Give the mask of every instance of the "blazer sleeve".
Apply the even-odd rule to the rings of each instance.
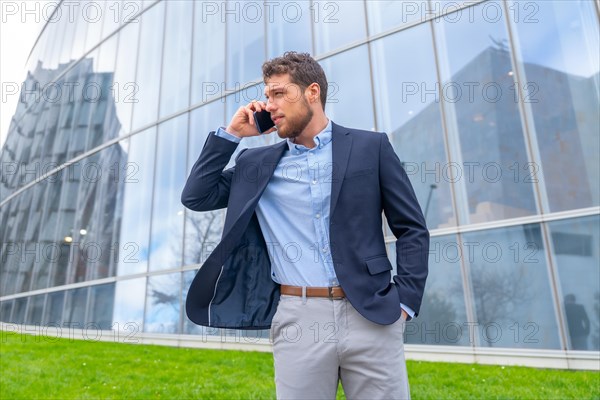
[[[235,166],[224,171],[224,169],[239,144],[215,135],[215,132],[210,132],[204,146],[199,158],[193,166],[187,180],[181,195],[181,201],[184,206],[194,211],[208,211],[227,207],[231,183],[235,170]]]
[[[396,238],[397,273],[393,278],[399,294],[400,302],[411,308],[418,316],[428,272],[429,235],[424,217],[411,184],[386,134],[382,134],[380,145],[380,185],[382,193],[383,209],[390,228]]]

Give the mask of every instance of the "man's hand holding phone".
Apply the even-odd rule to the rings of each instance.
[[[246,137],[257,136],[261,134],[269,134],[276,130],[275,126],[269,126],[270,117],[266,115],[266,102],[254,100],[244,107],[240,107],[234,115],[226,129],[227,132],[241,138]],[[260,125],[260,129],[257,125],[257,120]]]

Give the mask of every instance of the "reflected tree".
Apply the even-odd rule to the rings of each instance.
[[[471,276],[471,282],[477,314],[477,321],[480,325],[510,323],[514,320],[518,305],[525,304],[533,299],[533,294],[528,291],[529,282],[527,271],[524,265],[520,265],[514,269],[504,270],[496,267],[484,266],[474,266]],[[484,339],[491,348],[494,343],[488,339],[486,335],[483,335]]]
[[[186,210],[186,243],[184,261],[184,265],[197,264],[202,264],[218,243],[220,239],[223,227],[223,210],[217,210],[199,213]]]

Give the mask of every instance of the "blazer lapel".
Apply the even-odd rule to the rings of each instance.
[[[332,162],[333,166],[332,171],[332,184],[331,193],[330,216],[333,216],[336,204],[337,203],[343,180],[347,168],[352,142],[352,137],[349,133],[348,129],[340,126],[332,122]]]
[[[256,207],[260,198],[273,174],[275,167],[283,155],[287,147],[287,142],[283,141],[274,145],[264,148],[261,153],[253,155],[252,164],[259,166],[260,173],[258,182],[256,182],[256,186],[250,185],[245,191],[249,196],[241,201],[240,207],[230,207],[226,219],[222,239],[226,237],[232,232],[239,232],[245,229]],[[268,171],[271,173],[262,173]],[[233,214],[229,214],[230,210]]]

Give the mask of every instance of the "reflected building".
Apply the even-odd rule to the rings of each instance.
[[[558,366],[597,358],[600,350],[600,160],[598,5],[593,2],[538,2],[535,25],[522,18],[491,18],[485,11],[493,7],[510,17],[518,5],[508,1],[482,1],[449,8],[434,0],[419,2],[416,12],[397,1],[350,1],[325,9],[325,3],[284,1],[258,16],[243,2],[108,1],[97,3],[103,12],[99,21],[57,19],[46,24],[31,53],[21,98],[1,153],[0,235],[3,239],[0,272],[0,320],[6,324],[87,327],[176,342],[224,341],[235,333],[195,326],[184,315],[185,296],[194,274],[218,243],[223,229],[224,210],[200,213],[185,210],[179,200],[182,187],[210,131],[225,124],[239,106],[262,96],[261,62],[290,50],[310,52],[321,63],[330,81],[326,114],[340,125],[387,132],[413,185],[431,231],[430,272],[419,317],[407,324],[405,339],[409,356],[449,359],[448,354],[486,355],[501,363],[517,350],[535,366],[550,358]],[[392,264],[403,255],[386,223],[383,227]],[[239,148],[266,145],[279,139],[270,136],[245,139]],[[268,344],[268,331],[245,332],[246,342]]]

